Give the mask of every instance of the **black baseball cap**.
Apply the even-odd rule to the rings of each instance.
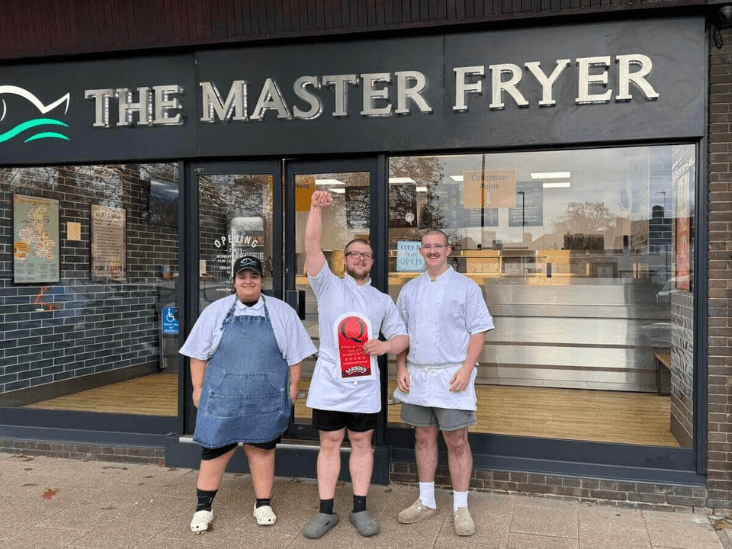
[[[262,276],[263,273],[261,261],[257,258],[252,256],[243,256],[236,260],[233,267],[233,275],[234,277],[240,272],[244,270],[251,270]]]

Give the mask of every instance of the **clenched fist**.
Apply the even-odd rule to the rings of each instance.
[[[325,208],[329,206],[333,203],[333,198],[330,192],[320,190],[322,191],[315,191],[311,198],[311,207]]]

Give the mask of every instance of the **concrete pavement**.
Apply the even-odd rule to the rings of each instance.
[[[367,504],[381,524],[381,533],[373,538],[361,538],[347,520],[351,502],[350,484],[339,484],[335,505],[342,521],[320,540],[307,540],[299,531],[317,509],[317,488],[315,482],[289,478],[276,478],[272,505],[279,518],[273,527],[258,527],[252,515],[254,498],[249,475],[227,473],[214,503],[213,531],[193,536],[188,527],[195,505],[196,470],[143,465],[77,461],[43,457],[29,457],[0,453],[0,549],[111,548],[143,548],[254,547],[258,549],[315,547],[430,548],[640,549],[647,548],[708,549],[730,548],[726,526],[731,526],[724,517],[627,509],[524,496],[471,492],[470,506],[478,531],[470,538],[458,538],[453,531],[450,493],[438,491],[439,515],[418,524],[404,525],[397,523],[396,514],[417,499],[417,488],[397,485],[372,487]]]

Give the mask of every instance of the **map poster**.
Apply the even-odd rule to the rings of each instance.
[[[126,279],[126,212],[124,208],[116,208],[91,204],[91,234],[92,238],[91,253],[91,259],[92,277],[110,280]]]
[[[59,243],[59,204],[58,200],[20,195],[15,194],[13,198],[13,231],[14,283],[42,283],[59,282],[60,278]]]
[[[337,359],[338,375],[341,382],[347,382],[376,379],[376,357],[366,354],[363,350],[363,346],[368,340],[373,338],[370,320],[367,316],[356,312],[347,312],[340,316],[333,325],[337,351]]]

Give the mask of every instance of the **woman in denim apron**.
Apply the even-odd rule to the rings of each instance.
[[[271,306],[281,316],[295,318],[285,318],[285,325],[296,328],[295,333],[286,335],[301,342],[296,353],[300,361],[315,349],[293,310],[278,300],[261,296],[262,274],[259,259],[244,256],[235,262],[234,269],[236,295],[219,300],[209,307],[225,316],[219,327],[221,336],[213,355],[207,361],[191,357],[190,361],[193,387],[193,400],[198,409],[193,440],[203,446],[201,466],[198,479],[198,505],[191,524],[193,533],[205,533],[213,519],[212,502],[226,467],[240,441],[247,457],[257,501],[253,513],[259,525],[272,525],[277,520],[270,503],[274,472],[274,448],[287,427],[291,409],[297,394],[301,363],[290,366],[280,350],[273,326]],[[250,307],[257,310],[263,309],[264,316],[252,314],[235,314],[237,308]],[[187,340],[181,352],[186,355]],[[188,339],[193,339],[195,328]]]

